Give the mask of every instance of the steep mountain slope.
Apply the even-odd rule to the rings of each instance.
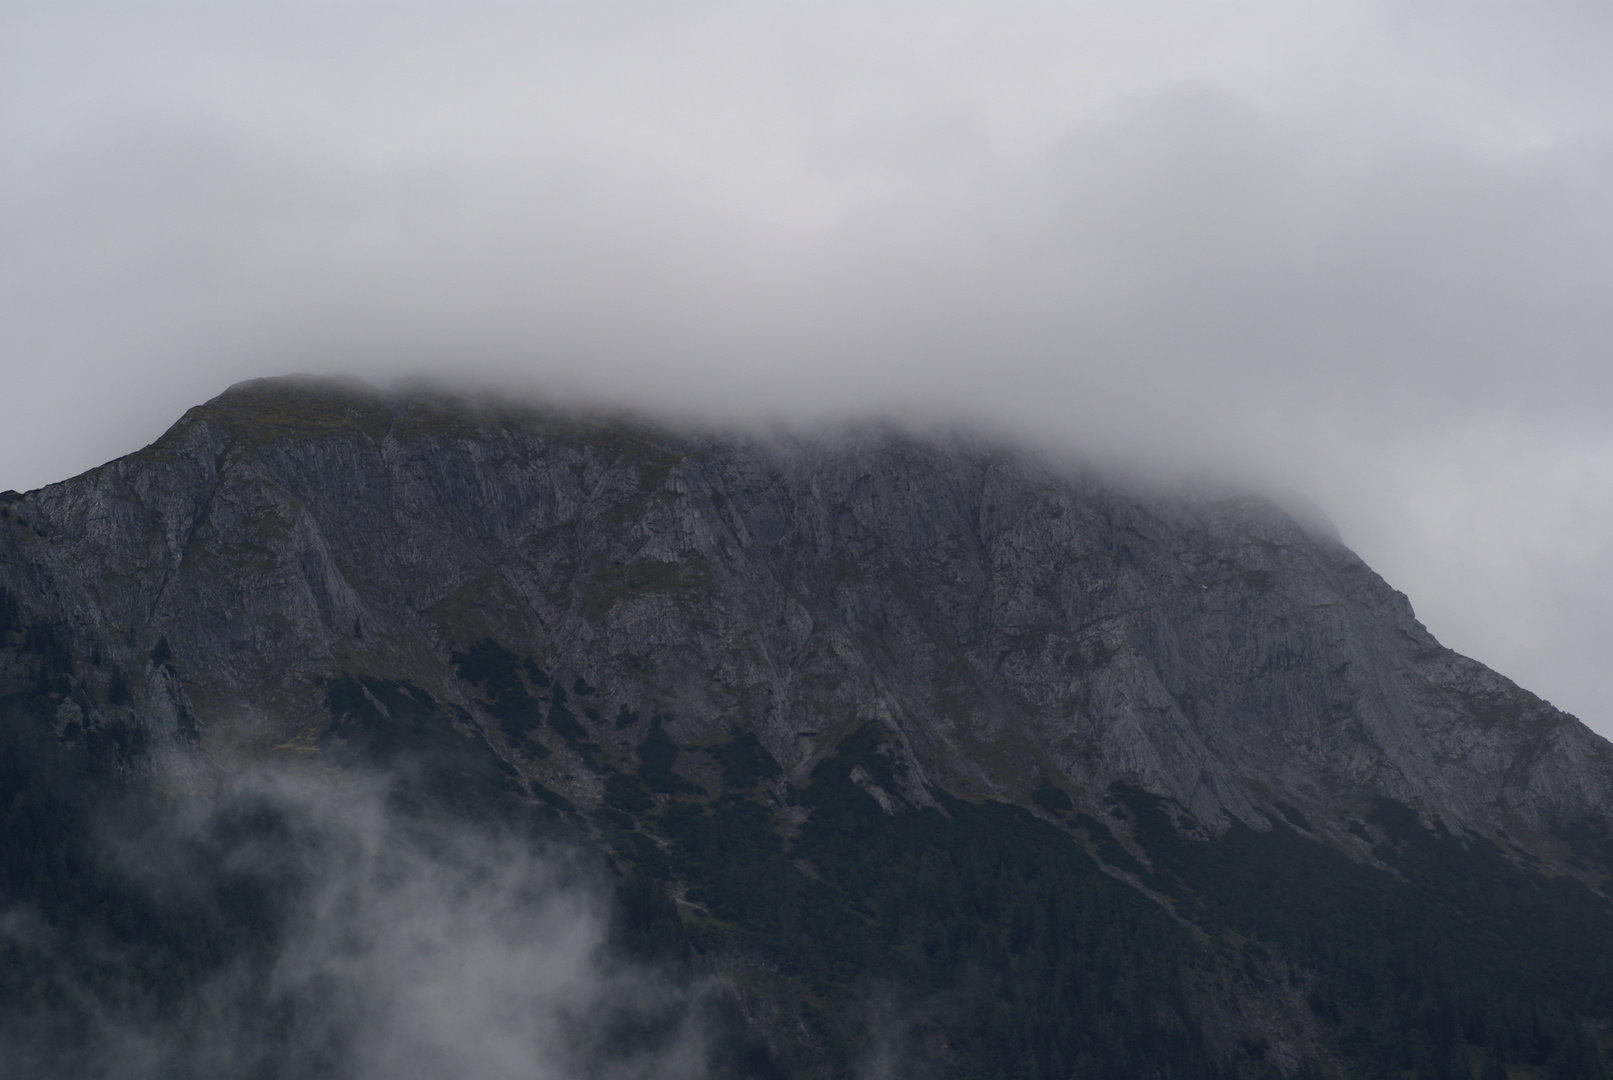
[[[852,1004],[883,979],[916,1000],[898,1056],[958,1075],[1187,1075],[1315,1068],[1450,1076],[1502,1060],[1598,1075],[1600,1050],[1585,1032],[1609,1015],[1613,912],[1600,892],[1612,869],[1613,748],[1573,719],[1431,638],[1400,596],[1349,551],[1257,500],[1161,501],[1002,450],[869,431],[798,442],[672,432],[632,422],[307,382],[263,380],[193,409],[153,446],[66,482],[6,500],[0,526],[0,670],[14,713],[106,771],[204,795],[249,763],[311,759],[405,763],[445,803],[534,806],[679,902],[678,934],[731,979],[747,1021],[771,1046],[768,1069],[847,1070],[872,1044]],[[996,990],[962,991],[988,970]]]

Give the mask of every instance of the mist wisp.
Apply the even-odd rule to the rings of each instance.
[[[4,945],[52,965],[51,994],[74,1018],[42,1020],[6,1031],[0,1076],[77,1076],[122,1080],[206,1076],[388,1078],[464,1077],[468,1080],[676,1077],[710,1076],[715,987],[627,956],[612,939],[612,895],[600,866],[575,849],[483,823],[399,812],[389,803],[385,779],[304,772],[254,772],[237,778],[209,805],[183,804],[159,827],[106,843],[111,872],[129,881],[174,923],[195,925],[204,936],[228,924],[215,964],[188,992],[119,1004],[103,973],[123,962],[139,964],[141,946],[97,940],[75,946],[94,953],[94,984],[38,918],[19,908],[4,917]]]

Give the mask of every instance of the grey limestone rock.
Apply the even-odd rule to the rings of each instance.
[[[642,421],[375,391],[347,384],[267,381],[243,384],[191,411],[150,448],[7,503],[0,527],[0,578],[30,620],[50,619],[74,652],[128,674],[129,704],[91,703],[145,723],[161,769],[193,784],[243,756],[275,754],[329,720],[325,688],[344,671],[412,682],[461,713],[522,776],[595,806],[601,781],[571,746],[544,756],[500,729],[481,693],[456,676],[451,654],[487,637],[590,694],[571,699],[588,739],[611,755],[640,740],[653,713],[681,746],[702,746],[737,724],[749,730],[798,782],[845,731],[872,720],[889,730],[903,788],[877,797],[923,804],[931,790],[1025,802],[1046,781],[1093,809],[1116,780],[1166,796],[1211,831],[1238,820],[1263,829],[1280,801],[1304,809],[1320,839],[1353,845],[1344,823],[1379,795],[1405,801],[1451,828],[1536,836],[1554,821],[1613,810],[1613,749],[1576,720],[1434,640],[1399,594],[1337,540],[1260,500],[1152,497],[1000,447],[927,441],[887,429],[866,429],[797,440],[663,430]]]

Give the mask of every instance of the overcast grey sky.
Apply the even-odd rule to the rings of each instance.
[[[7,4],[0,20],[0,487],[35,488],[144,445],[185,409],[243,378],[296,371],[454,374],[572,396],[727,417],[817,418],[855,412],[971,420],[1167,474],[1205,472],[1311,497],[1442,638],[1613,735],[1613,365],[1613,8],[1484,4],[643,3],[427,4]]]

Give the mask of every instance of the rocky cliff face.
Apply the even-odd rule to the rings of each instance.
[[[608,877],[620,954],[662,970],[715,973],[710,1052],[689,1050],[692,1076],[923,1076],[1239,1080],[1358,1075],[1487,1080],[1511,1066],[1606,1080],[1602,1033],[1612,1021],[1613,748],[1571,718],[1431,638],[1404,599],[1346,549],[1259,501],[1151,497],[1011,451],[869,429],[797,441],[668,431],[644,423],[323,383],[265,380],[193,409],[153,446],[69,481],[0,501],[0,1074],[211,1077],[221,1069],[196,1047],[221,1042],[243,1074],[282,1077],[374,1075],[363,1063],[374,1021],[396,1025],[389,980],[344,1014],[319,986],[287,986],[283,959],[332,927],[306,914],[324,887],[296,808],[231,795],[231,777],[296,776],[342,792],[347,768],[381,772],[405,855],[415,835],[468,837],[468,851],[559,842]],[[580,1075],[604,1075],[707,1007],[694,991],[628,1023],[633,1039],[584,1017]],[[143,1031],[158,1017],[145,1070],[86,1065],[83,1034],[111,1017]],[[141,872],[106,854],[113,805],[147,838]],[[412,871],[470,896],[431,840]],[[472,1011],[495,1027],[522,1011],[500,1001]],[[532,949],[505,988],[518,994],[543,957]],[[182,825],[151,785],[184,792]]]
[[[1366,807],[1387,795],[1450,829],[1500,837],[1554,860],[1550,825],[1613,810],[1613,748],[1573,719],[1433,639],[1401,596],[1344,547],[1257,500],[1159,501],[1001,449],[931,443],[869,430],[800,443],[702,434],[431,397],[386,397],[352,385],[266,381],[241,385],[189,413],[151,447],[65,482],[7,500],[0,526],[0,580],[21,607],[15,626],[46,622],[89,678],[57,710],[60,729],[85,736],[118,720],[146,731],[152,759],[173,782],[196,784],[244,757],[297,753],[316,743],[338,710],[331,689],[345,674],[411,683],[453,710],[462,730],[487,741],[530,787],[586,809],[600,804],[608,775],[657,727],[684,751],[675,769],[696,786],[719,764],[700,748],[747,731],[798,785],[843,735],[872,721],[887,735],[892,779],[859,781],[886,806],[933,804],[933,793],[1098,810],[1117,780],[1170,800],[1186,833],[1215,833],[1238,821],[1262,830],[1287,806],[1329,843],[1367,858]],[[474,676],[477,643],[527,662],[514,682]]]

